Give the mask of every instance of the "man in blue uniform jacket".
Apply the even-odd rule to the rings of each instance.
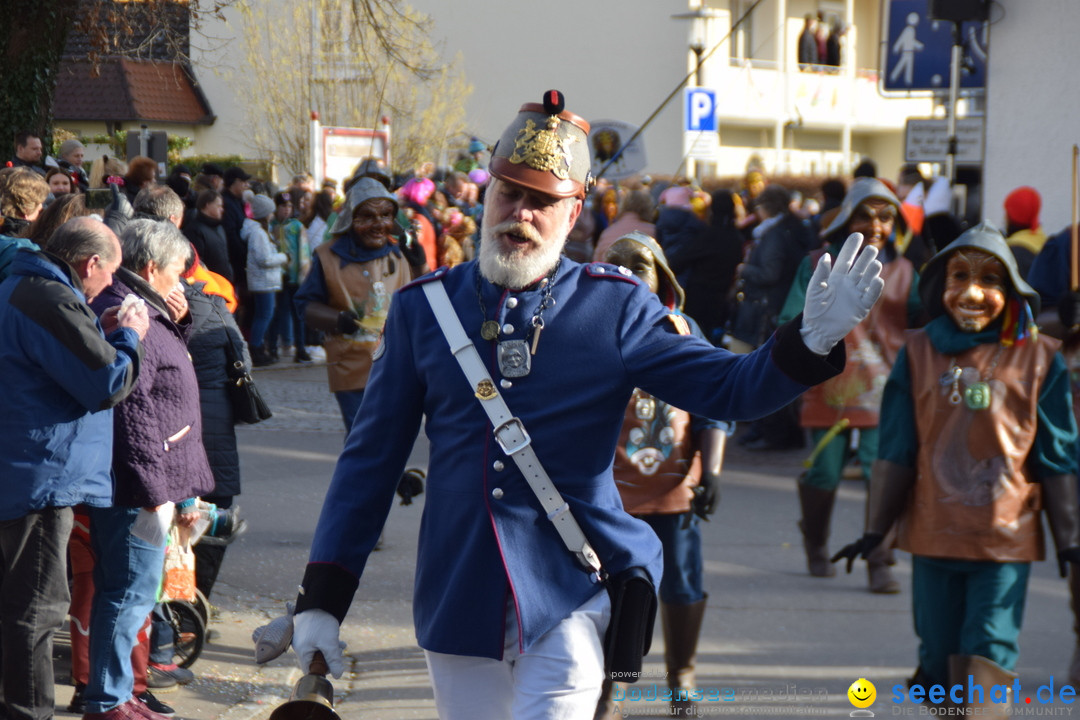
[[[451,354],[422,286],[439,281],[505,402],[531,435],[533,449],[609,574],[643,566],[657,585],[661,575],[661,545],[648,525],[624,513],[612,476],[613,457],[628,400],[635,386],[699,415],[734,421],[760,417],[786,404],[809,387],[840,372],[845,362],[841,340],[871,307],[883,288],[875,252],[854,236],[832,265],[822,262],[812,280],[804,314],[782,328],[756,352],[739,356],[682,333],[654,294],[627,270],[604,264],[578,264],[560,255],[591,181],[587,121],[563,109],[561,93],[549,90],[542,103],[524,104],[493,150],[479,260],[427,275],[395,294],[363,402],[328,491],[297,602],[293,646],[305,671],[320,651],[335,678],[345,670],[338,631],[391,506],[397,484],[423,418],[430,445],[428,494],[419,542],[413,605],[417,638],[426,655],[441,719],[592,718],[604,676],[603,640],[610,613],[608,594],[569,552],[512,458],[500,449],[479,399],[486,394],[468,381]]]

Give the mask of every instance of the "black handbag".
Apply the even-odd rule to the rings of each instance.
[[[231,363],[227,370],[229,377],[228,388],[235,421],[250,424],[254,424],[272,417],[272,412],[262,396],[250,373],[245,370],[242,361],[238,360]]]
[[[605,673],[609,679],[625,683],[635,683],[640,677],[643,659],[650,649],[657,608],[657,596],[655,587],[642,567],[631,567],[605,581],[611,604],[611,618],[604,641]]]
[[[244,366],[243,355],[220,312],[215,306],[215,311],[222,320],[229,341],[225,347],[228,396],[233,409],[234,422],[254,424],[272,417],[272,412],[262,396],[253,378]]]

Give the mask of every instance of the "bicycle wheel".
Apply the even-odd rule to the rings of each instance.
[[[174,637],[173,652],[176,664],[185,668],[189,667],[197,660],[203,649],[206,638],[206,628],[202,618],[195,606],[188,602],[175,600],[164,603],[164,614],[172,629]]]
[[[210,609],[211,605],[205,595],[196,588],[196,598],[192,603],[203,621],[204,625],[209,625],[210,621]]]

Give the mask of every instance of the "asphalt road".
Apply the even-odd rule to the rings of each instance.
[[[854,709],[845,694],[855,679],[866,678],[877,687],[877,701],[869,708],[878,716],[922,715],[923,706],[893,704],[890,689],[910,675],[915,666],[917,645],[911,622],[910,562],[903,553],[895,570],[904,588],[898,596],[874,596],[866,591],[865,565],[829,580],[807,576],[797,521],[795,482],[805,451],[754,454],[732,445],[725,462],[721,507],[704,529],[708,607],[699,651],[698,682],[704,690],[725,699],[701,705],[702,716],[845,717]],[[220,609],[217,635],[194,668],[200,679],[180,692],[159,696],[176,706],[179,718],[249,720],[266,716],[288,693],[300,674],[290,654],[258,669],[251,660],[250,629],[281,611],[286,600],[294,597],[319,511],[344,436],[337,406],[326,389],[324,367],[281,364],[255,373],[276,414],[269,422],[239,428],[244,490],[239,501],[251,530],[229,549],[212,602]],[[431,691],[411,627],[411,589],[417,536],[425,495],[410,507],[394,506],[384,533],[383,549],[372,557],[343,629],[352,671],[334,683],[341,718],[436,718]],[[1034,691],[1052,680],[1059,690],[1075,642],[1064,581],[1057,577],[1056,564],[1041,562],[1032,569],[1019,668],[1026,713],[1071,715],[1072,704],[1041,705]],[[861,481],[844,481],[833,520],[833,548],[857,538],[861,532],[864,492]],[[663,684],[662,641],[659,623],[643,681],[624,690],[636,698]],[[623,704],[624,717],[662,716],[665,704],[638,698]],[[411,463],[426,466],[426,442],[421,434]],[[58,704],[65,705],[70,692],[58,689]]]

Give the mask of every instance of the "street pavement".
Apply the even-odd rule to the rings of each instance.
[[[911,675],[916,663],[917,642],[912,629],[909,557],[902,553],[895,569],[904,589],[898,596],[868,594],[864,562],[851,574],[824,580],[807,576],[798,528],[795,481],[808,450],[752,454],[731,443],[725,463],[720,510],[703,528],[708,606],[698,657],[698,684],[716,700],[699,705],[700,716],[847,717],[854,709],[845,693],[854,680],[865,677],[877,687],[877,699],[869,709],[877,716],[927,715],[927,707],[892,703],[892,688]],[[260,425],[238,427],[244,488],[239,501],[251,529],[230,547],[211,601],[216,608],[215,635],[193,667],[197,678],[189,686],[157,694],[187,720],[261,720],[288,697],[301,674],[291,652],[264,666],[254,664],[251,631],[283,611],[285,601],[293,598],[303,571],[310,539],[344,437],[339,411],[325,384],[325,367],[281,363],[254,373],[276,416]],[[372,556],[342,631],[349,669],[341,679],[332,680],[339,715],[345,720],[437,718],[421,650],[415,644],[411,616],[411,592],[417,533],[426,495],[407,506],[395,505],[384,533],[383,549]],[[1066,582],[1057,576],[1056,563],[1040,562],[1032,568],[1019,667],[1024,713],[1071,715],[1072,704],[1042,704],[1035,690],[1051,682],[1060,691],[1074,643]],[[648,698],[664,685],[660,620],[641,682],[621,689],[630,698],[622,703],[619,717],[654,717],[666,714],[666,704]],[[865,492],[861,481],[845,480],[838,495],[831,545],[835,549],[860,536]],[[57,703],[60,716],[70,697],[63,639],[57,646]],[[426,468],[426,441],[421,433],[409,465]]]

